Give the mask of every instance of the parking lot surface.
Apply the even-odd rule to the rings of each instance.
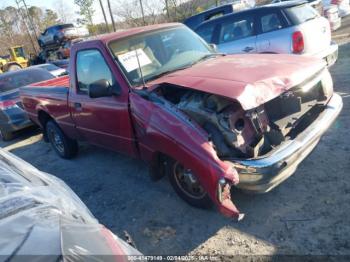
[[[190,207],[176,196],[166,178],[158,182],[152,182],[148,175],[148,166],[144,163],[119,154],[87,145],[81,145],[79,156],[72,160],[64,160],[59,158],[47,143],[43,141],[40,132],[34,130],[25,132],[11,142],[1,142],[0,146],[9,150],[41,170],[52,174],[64,180],[78,195],[102,224],[121,237],[127,232],[131,235],[138,249],[146,255],[169,254],[254,255],[289,254],[301,255],[310,254],[350,254],[350,178],[348,174],[350,169],[350,145],[349,141],[350,119],[350,43],[340,46],[338,62],[331,68],[335,89],[343,98],[344,106],[340,116],[323,138],[315,150],[299,167],[294,175],[273,191],[262,195],[248,195],[238,191],[233,192],[233,200],[246,216],[242,222],[236,222],[224,217],[215,210],[201,210]]]

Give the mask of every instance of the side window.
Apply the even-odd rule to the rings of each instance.
[[[202,27],[197,30],[196,29],[196,33],[202,37],[207,43],[212,43],[212,39],[214,31],[215,25],[216,24],[210,24],[212,25],[207,25]]]
[[[244,16],[246,17],[234,18],[229,21],[225,21],[221,26],[220,34],[219,39],[219,43],[225,43],[255,35],[254,34],[254,17],[252,16]]]
[[[261,21],[261,25],[262,33],[270,32],[273,31],[281,29],[283,26],[281,21],[277,13],[270,13],[272,14],[263,15],[260,20]]]
[[[88,50],[79,51],[77,54],[76,68],[77,72],[78,90],[81,92],[87,92],[89,85],[99,80],[105,79],[109,82],[111,86],[115,86],[116,82],[114,77],[105,60],[101,53],[98,50],[92,49]]]

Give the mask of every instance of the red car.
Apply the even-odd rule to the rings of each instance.
[[[77,153],[78,147],[77,141],[85,141],[150,162],[150,173],[153,179],[158,179],[167,174],[176,192],[191,205],[198,207],[208,207],[213,201],[222,213],[237,218],[243,217],[231,200],[230,191],[232,186],[253,192],[267,192],[293,174],[299,164],[315,147],[323,134],[337,117],[342,107],[342,98],[333,92],[332,79],[324,62],[316,58],[273,54],[239,55],[225,55],[216,53],[196,34],[181,24],[164,24],[132,29],[102,36],[73,45],[70,63],[71,77],[64,77],[39,83],[22,88],[20,92],[24,107],[31,119],[42,127],[46,141],[50,141],[55,151],[63,158],[71,158]]]

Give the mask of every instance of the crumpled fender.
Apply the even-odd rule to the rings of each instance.
[[[191,121],[187,116],[167,102],[163,103],[152,102],[143,98],[135,93],[130,93],[130,106],[140,152],[142,159],[150,161],[156,153],[160,152],[180,162],[185,166],[194,171],[200,181],[202,186],[206,190],[213,201],[224,215],[236,218],[240,216],[239,211],[232,202],[230,198],[226,196],[221,203],[219,200],[217,193],[218,184],[220,179],[224,179],[234,185],[238,183],[239,179],[237,171],[230,165],[220,160],[211,144],[208,140],[207,133],[203,130],[195,123]]]

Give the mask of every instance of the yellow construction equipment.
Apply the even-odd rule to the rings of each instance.
[[[17,70],[28,67],[28,60],[25,53],[23,46],[15,46],[9,48],[9,55],[5,57],[0,57],[0,72],[4,72]]]

